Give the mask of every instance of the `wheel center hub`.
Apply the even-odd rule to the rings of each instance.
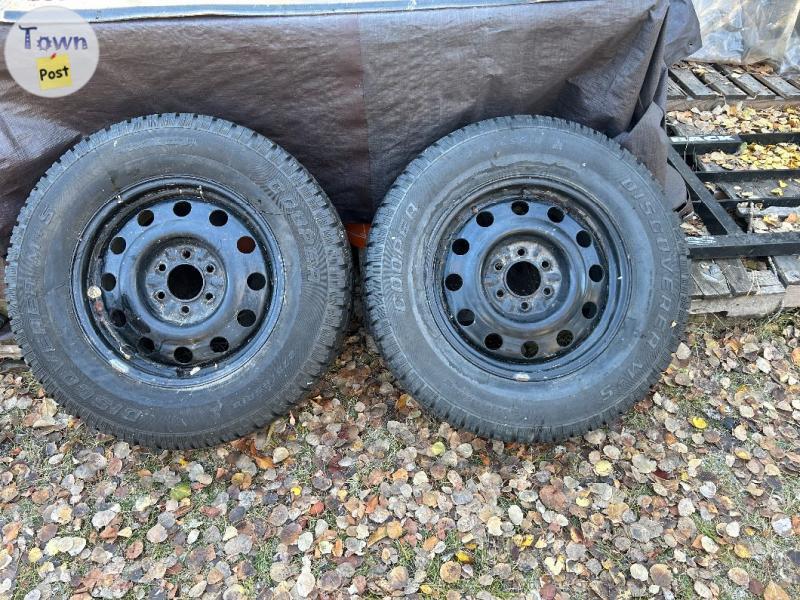
[[[203,275],[197,268],[192,265],[184,263],[172,269],[167,278],[167,285],[170,292],[179,300],[191,300],[197,297],[203,289],[204,281]]]
[[[197,323],[206,319],[215,311],[222,301],[226,288],[226,281],[224,264],[217,254],[201,242],[194,240],[177,240],[158,250],[149,262],[150,266],[146,270],[144,289],[147,303],[153,314],[163,321],[174,324],[183,325]]]
[[[559,259],[556,252],[545,242],[532,235],[525,235],[509,241],[505,240],[495,246],[488,256],[483,267],[483,287],[487,298],[500,313],[524,320],[539,319],[546,313],[553,310],[563,284],[563,277]]]
[[[539,287],[541,282],[541,277],[538,269],[530,262],[523,260],[513,264],[506,272],[505,279],[506,287],[513,293],[522,297],[533,295]]]

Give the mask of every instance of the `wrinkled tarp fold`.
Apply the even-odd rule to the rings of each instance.
[[[17,210],[46,168],[77,140],[109,124],[135,116],[161,112],[196,112],[235,121],[267,136],[296,156],[320,182],[346,222],[367,222],[395,178],[416,155],[439,138],[467,124],[491,117],[518,114],[546,114],[577,121],[612,136],[637,155],[663,183],[666,179],[666,142],[663,130],[666,78],[665,62],[684,57],[699,47],[696,19],[689,0],[574,0],[570,1],[481,3],[422,10],[418,8],[284,16],[228,15],[170,18],[133,18],[93,23],[101,48],[99,67],[92,80],[77,93],[58,99],[41,99],[20,89],[0,64],[0,225],[7,232]],[[0,24],[0,44],[11,24]]]

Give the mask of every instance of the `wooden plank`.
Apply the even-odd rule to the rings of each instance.
[[[745,218],[754,217],[760,217],[762,218],[768,215],[773,215],[779,218],[786,218],[790,215],[796,213],[800,210],[798,207],[784,206],[772,206],[765,208],[751,208],[748,206],[738,206],[736,210],[738,215]],[[745,199],[743,202],[747,202]]]
[[[700,69],[694,70],[694,73],[713,90],[720,93],[728,103],[734,103],[748,98],[748,94],[729,80],[715,69],[713,65],[708,65]]]
[[[750,294],[753,290],[752,288],[753,282],[741,259],[719,259],[715,261],[725,278],[732,295],[735,296],[742,296]]]
[[[690,110],[695,104],[694,100],[690,97],[674,82],[668,77],[667,102],[667,111],[683,111]]]
[[[689,69],[685,67],[677,67],[670,70],[674,78],[689,95],[698,100],[710,100],[715,101],[721,99],[719,94],[707,86]]]
[[[755,73],[754,77],[778,94],[778,95],[787,100],[800,100],[800,90],[792,85],[787,81],[776,75],[766,75]]]
[[[675,67],[670,72],[672,76],[689,95],[687,101],[696,106],[702,110],[707,110],[723,104],[724,100],[720,95],[697,78],[697,76],[685,67]]]
[[[711,298],[730,297],[730,292],[724,275],[718,265],[713,261],[700,260],[692,262],[691,276],[694,284],[693,288],[692,297],[707,299]]]
[[[781,282],[784,286],[786,291],[783,303],[784,307],[789,308],[800,307],[800,256],[776,256],[769,259],[770,264]]]
[[[668,78],[667,81],[667,94],[669,100],[678,99],[685,99],[686,95],[685,91],[676,83],[672,79]]]
[[[716,189],[722,192],[728,199],[740,201],[744,203],[749,202],[753,199],[764,198],[768,199],[773,198],[777,200],[783,197],[791,198],[800,195],[800,182],[796,177],[782,180],[777,179],[771,180],[767,179],[735,183],[731,182],[720,182],[714,184]],[[725,172],[726,170],[718,164],[709,160],[705,160],[700,156],[698,162],[699,168],[704,171],[717,172]],[[740,216],[750,216],[750,207],[738,209]],[[777,196],[771,192],[779,188],[783,190],[783,196]],[[797,212],[797,208],[792,208],[789,212]],[[759,211],[757,210],[752,214],[759,215]],[[777,211],[770,209],[771,213]]]
[[[0,344],[0,361],[7,359],[14,360],[22,360],[22,355],[21,350],[17,344],[12,342],[8,343]]]
[[[784,77],[787,81],[796,87],[800,88],[800,76],[792,74],[791,74]]]
[[[754,317],[768,315],[782,308],[785,295],[785,288],[773,271],[769,270],[757,271],[747,271],[750,292],[744,295],[710,298],[699,298],[693,297],[690,307],[690,313],[694,314],[715,313],[721,313],[731,317]]]
[[[737,71],[735,68],[727,65],[719,65],[718,68],[724,74],[736,85],[748,94],[752,99],[768,101],[775,100],[777,96],[774,92],[764,85],[750,74]]]

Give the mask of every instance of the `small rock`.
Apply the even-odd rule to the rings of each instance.
[[[316,582],[314,575],[311,573],[310,569],[304,569],[298,577],[295,588],[299,596],[304,598],[309,596],[314,589]]]
[[[101,511],[95,514],[92,518],[92,524],[97,530],[107,526],[116,516],[121,509],[120,505],[117,504],[110,509]]]
[[[580,561],[584,560],[586,553],[587,549],[585,545],[573,542],[567,543],[566,551],[566,555],[569,560],[574,561]]]
[[[207,581],[200,581],[188,590],[187,595],[190,598],[199,598],[204,592],[207,586]]]
[[[310,549],[313,544],[313,535],[310,531],[306,531],[301,534],[298,538],[297,543],[298,550],[303,553]]]
[[[711,554],[715,554],[719,550],[719,546],[708,536],[702,536],[700,541],[702,547],[707,553]]]
[[[224,551],[229,558],[235,557],[241,554],[248,554],[252,548],[253,543],[251,537],[243,534],[239,534],[227,542],[224,547]]]
[[[272,525],[276,526],[282,526],[288,520],[289,516],[289,512],[286,506],[282,504],[279,504],[274,507],[269,517],[269,521]]]
[[[772,523],[773,530],[781,537],[786,537],[792,534],[793,529],[791,519],[788,517],[782,517],[773,518]]]
[[[498,516],[493,516],[488,519],[487,524],[487,530],[490,535],[497,536],[502,536],[503,534],[501,524],[501,520]]]
[[[641,473],[645,474],[652,473],[656,468],[656,462],[648,458],[642,454],[636,454],[632,459],[632,463],[634,468]]]
[[[769,374],[771,370],[771,366],[768,360],[762,357],[758,357],[756,360],[756,365],[759,370],[766,374]]]
[[[403,534],[403,528],[402,524],[398,521],[394,520],[387,524],[387,534],[389,538],[395,540],[400,538]]]
[[[272,581],[279,583],[284,581],[288,579],[291,574],[291,571],[289,565],[283,562],[273,562],[270,566],[269,574]]]
[[[694,589],[698,596],[704,599],[709,599],[713,598],[713,593],[709,587],[703,582],[698,580],[694,584]]]
[[[700,493],[707,499],[711,499],[715,497],[717,490],[717,486],[713,482],[709,481],[705,481],[699,488]]]

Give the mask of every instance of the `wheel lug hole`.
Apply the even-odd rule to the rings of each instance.
[[[462,287],[463,283],[463,279],[457,274],[451,274],[446,277],[445,281],[445,285],[448,290],[453,291],[457,291]]]
[[[225,352],[229,349],[229,344],[228,340],[222,337],[216,337],[211,340],[210,345],[211,350],[216,353],[220,353]]]
[[[541,266],[543,270],[549,270],[551,267],[551,265],[549,261],[545,260],[541,262]]]
[[[117,309],[115,309],[110,312],[110,320],[114,326],[120,328],[125,326],[127,322],[126,316],[124,312]]]
[[[529,303],[525,302],[522,302],[520,306],[521,310],[525,311],[529,310],[530,306]]]
[[[205,294],[205,299],[208,301],[210,301],[214,299],[214,295],[210,292]]]
[[[190,307],[185,305],[180,309],[183,314],[188,314],[190,311]]]
[[[493,333],[489,333],[484,340],[485,347],[490,350],[498,350],[502,347],[503,343],[503,338],[499,334]]]
[[[184,249],[181,254],[184,259],[189,259],[191,256],[191,251],[187,249]]]
[[[193,359],[193,354],[189,348],[183,347],[179,347],[174,350],[173,356],[178,363],[185,364],[190,363]]]
[[[520,248],[517,250],[517,254],[520,256],[525,256],[526,254],[526,249],[524,248]]]
[[[143,337],[138,341],[137,346],[139,350],[146,354],[149,354],[155,351],[155,344],[153,340],[147,337]]]
[[[534,358],[538,354],[539,350],[538,344],[532,341],[527,341],[522,346],[522,353],[525,358]]]
[[[160,263],[157,268],[159,272],[165,272],[167,268],[166,264],[162,263]]]
[[[502,290],[497,290],[496,295],[498,298],[502,298],[505,296],[505,292]]]
[[[563,330],[558,333],[556,340],[559,346],[566,347],[570,345],[574,340],[574,336],[572,332],[568,330]]]
[[[499,262],[494,265],[495,270],[499,271],[503,269],[503,263]]]
[[[551,296],[553,292],[551,288],[547,287],[543,290],[544,295],[549,297],[550,296]]]
[[[467,309],[463,309],[458,312],[457,317],[458,322],[463,326],[468,326],[473,324],[475,320],[475,316],[472,310]]]
[[[155,298],[160,301],[163,301],[166,297],[166,295],[164,291],[157,291],[155,294]]]
[[[213,273],[215,270],[215,266],[212,264],[208,264],[206,267],[206,271],[209,273]]]

